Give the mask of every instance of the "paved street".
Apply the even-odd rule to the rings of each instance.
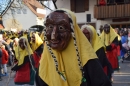
[[[113,81],[113,86],[130,86],[130,62],[128,61],[124,61],[124,63],[121,63],[120,61],[120,71],[115,71],[113,75],[114,83]]]
[[[121,63],[120,61],[120,71],[115,71],[113,75],[113,80],[114,78],[113,85],[111,86],[130,86],[130,62],[128,61],[124,61],[124,63]],[[8,79],[9,76],[2,77],[3,81],[0,81],[0,86],[7,86],[7,82],[10,81],[9,82],[8,86],[17,86],[19,85],[14,85],[13,79],[14,75],[14,72],[13,74],[12,72],[11,77],[9,81]],[[8,68],[8,72],[10,69],[11,68]]]

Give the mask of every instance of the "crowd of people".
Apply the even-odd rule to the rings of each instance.
[[[43,33],[38,32],[34,31],[21,31],[18,33],[10,31],[6,31],[2,30],[1,32],[3,40],[1,38],[0,45],[0,70],[1,68],[0,75],[0,80],[2,80],[2,77],[6,76],[10,76],[9,75],[7,72],[7,67],[11,67],[11,71],[13,71],[15,72],[15,76],[14,80],[15,84],[19,85],[26,84],[34,85],[35,73],[38,67],[39,61],[40,60],[43,49],[43,47],[44,41],[42,37],[43,37]]]
[[[76,21],[76,17],[72,11],[65,9],[57,9],[49,14],[46,18],[44,23],[45,27],[42,32],[30,31],[21,31],[20,33],[16,33],[7,31],[0,31],[4,39],[0,41],[0,62],[1,60],[0,66],[3,71],[0,71],[1,76],[0,77],[0,81],[2,76],[8,76],[7,70],[7,66],[11,66],[11,71],[15,72],[14,83],[22,86],[28,84],[29,86],[33,86],[35,82],[37,86],[112,86],[112,82],[113,78],[112,75],[115,70],[119,70],[119,60],[124,61],[125,55],[129,49],[129,41],[130,37],[127,31],[118,31],[118,29],[113,29],[110,24],[106,24],[102,26],[100,35],[98,35],[96,29],[91,25],[83,25],[80,29]],[[120,32],[120,34],[117,33]]]

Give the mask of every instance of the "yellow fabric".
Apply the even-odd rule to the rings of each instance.
[[[43,44],[43,41],[42,40],[36,32],[35,37],[35,42],[31,42],[32,47],[31,45],[33,52],[42,44]]]
[[[42,32],[40,36],[40,37],[44,42],[44,32]]]
[[[52,49],[53,52],[56,57],[56,58],[58,62],[58,70],[61,72],[65,71],[65,73],[66,81],[63,81],[60,76],[56,71],[56,69],[54,61],[50,54],[46,44],[44,46],[44,51],[41,58],[40,62],[39,71],[39,75],[44,82],[48,84],[48,86],[80,86],[82,77],[82,75],[78,65],[76,50],[74,45],[74,41],[72,37],[66,49],[60,52],[57,51]],[[83,66],[88,62],[88,60],[97,58],[97,57],[91,45],[82,32],[76,22],[76,18],[74,14],[74,13],[70,12],[72,11],[66,10],[64,9],[65,11],[71,15],[73,21],[75,33],[78,49],[80,54],[80,58]]]
[[[119,40],[120,42],[121,38],[117,33],[118,37],[118,42]]]
[[[18,38],[18,33],[14,33],[14,37],[17,38]]]
[[[91,42],[92,46],[95,52],[102,47],[104,47],[105,49],[103,42],[102,44],[101,40],[97,34],[97,33],[94,27],[90,25],[87,26],[90,27],[91,33],[92,31],[91,35],[92,33]],[[85,29],[89,29],[90,28],[87,28]]]
[[[23,36],[27,36],[27,33],[23,33]]]
[[[118,35],[117,34],[111,26],[110,27],[110,33],[107,34],[103,31],[100,36],[101,40],[106,46],[110,45],[113,41]]]
[[[30,37],[32,37],[33,32],[30,32]]]
[[[14,37],[11,33],[9,36],[10,39]]]
[[[36,34],[39,34],[39,32],[36,32]]]
[[[18,65],[24,64],[23,63],[25,56],[33,54],[32,49],[31,49],[27,39],[24,35],[23,37],[20,38],[25,38],[26,40],[27,45],[27,49],[22,50],[20,47],[20,46],[15,47],[15,54],[16,58],[18,61]]]

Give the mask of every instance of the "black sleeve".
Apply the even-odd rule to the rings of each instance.
[[[119,44],[118,37],[117,37],[113,40],[112,44],[113,43],[118,46]]]
[[[117,47],[119,44],[118,37],[116,37],[111,44],[115,44]],[[106,46],[106,51],[111,51],[112,50],[112,46],[111,45],[107,45],[109,46]]]
[[[104,72],[101,65],[100,66],[99,60],[95,59],[91,59],[93,60],[90,60],[85,64],[83,68],[85,73],[85,77],[87,82],[87,86],[112,86],[112,85],[110,81]]]
[[[34,51],[39,55],[37,56],[41,56],[41,53],[42,55],[44,45],[42,44]]]
[[[39,68],[36,72],[35,78],[36,84],[36,86],[49,86],[40,78],[39,73]]]
[[[18,70],[23,66],[24,66],[25,63],[29,62],[30,64],[30,61],[29,56],[25,56],[23,64],[20,65],[16,64],[11,70],[17,71]],[[30,58],[31,58],[32,65],[34,66],[34,61],[32,57],[32,54]]]
[[[97,59],[92,59],[94,60],[91,60],[88,62],[87,63],[84,67],[85,73],[85,77],[87,80],[87,86],[112,86],[111,83],[108,78],[105,74],[100,64]],[[36,82],[36,86],[49,86],[40,78],[38,73],[39,69],[38,69],[36,73],[36,77],[35,78]]]
[[[107,65],[109,62],[106,55],[104,48],[105,47],[102,47],[96,51],[96,55],[97,55],[102,66],[103,67],[107,66]]]

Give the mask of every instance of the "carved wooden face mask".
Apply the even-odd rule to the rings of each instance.
[[[63,50],[66,48],[71,38],[71,29],[69,19],[67,15],[63,13],[59,12],[54,12],[50,14],[47,19],[45,24],[46,28],[46,36],[48,41],[51,48],[62,51]]]
[[[104,31],[106,34],[110,33],[110,26],[106,24],[105,26],[104,24]]]
[[[22,50],[23,50],[25,49],[26,41],[24,46],[24,42],[23,39],[20,39],[19,41],[19,45]]]

